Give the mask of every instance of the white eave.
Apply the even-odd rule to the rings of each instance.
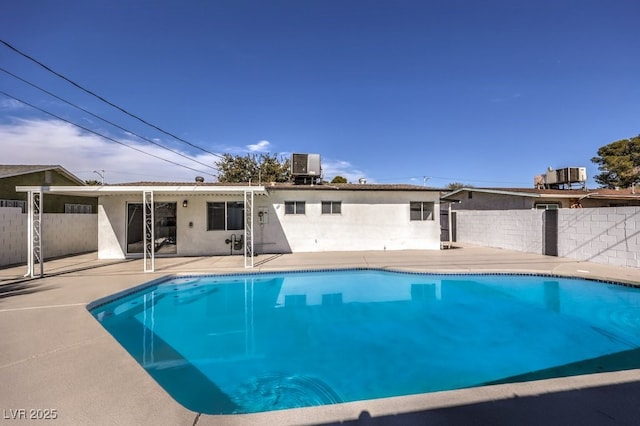
[[[441,197],[443,200],[447,200],[451,198],[455,199],[455,195],[466,192],[472,192],[503,195],[534,198],[565,198],[570,199],[581,198],[581,195],[574,192],[564,194],[559,192],[549,193],[533,192],[493,189],[467,188],[462,188],[446,194]],[[584,195],[588,195],[593,196],[593,194],[584,193]]]
[[[208,195],[239,195],[248,192],[252,192],[256,195],[268,195],[264,186],[221,186],[201,185],[149,186],[105,185],[107,186],[16,186],[16,192],[36,192],[41,191],[45,194],[49,194],[93,197],[119,195],[139,194],[149,190],[155,193],[176,194],[187,195],[191,194]]]

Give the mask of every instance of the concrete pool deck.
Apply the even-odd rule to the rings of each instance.
[[[95,300],[162,276],[178,273],[221,273],[244,272],[242,256],[156,258],[156,273],[143,273],[143,260],[106,261],[97,259],[95,252],[45,262],[45,278],[23,279],[27,266],[0,268],[0,421],[25,425],[31,417],[55,416],[58,424],[130,425],[319,424],[431,424],[559,424],[636,424],[640,416],[640,369],[398,397],[247,415],[225,416],[201,415],[181,407],[149,376],[87,311],[86,305]],[[431,251],[301,253],[257,256],[255,271],[363,267],[435,272],[533,272],[594,278],[640,284],[640,270],[575,261],[568,259],[465,245],[451,250]]]

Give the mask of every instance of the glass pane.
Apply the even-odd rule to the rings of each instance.
[[[305,214],[305,202],[296,202],[296,214]]]
[[[410,202],[410,220],[422,220],[422,203],[420,202]]]
[[[211,203],[207,203],[207,230],[225,230],[225,206],[224,202],[215,202]]]
[[[159,202],[154,204],[154,215],[155,223],[154,228],[155,246],[155,252],[161,254],[174,254],[177,252],[176,237],[176,211],[177,203],[173,202]]]
[[[127,253],[143,253],[144,246],[143,243],[143,208],[141,203],[129,203],[127,207]]]
[[[285,202],[285,214],[293,214],[295,213],[294,208],[295,206],[294,202]]]
[[[433,214],[434,204],[435,203],[428,202],[424,202],[422,206],[423,210],[423,220],[434,220]]]
[[[341,202],[333,202],[332,205],[332,213],[335,214],[340,214],[341,212]]]
[[[240,230],[244,229],[244,206],[243,202],[227,202],[227,230]]]
[[[331,214],[331,202],[322,201],[322,214]]]

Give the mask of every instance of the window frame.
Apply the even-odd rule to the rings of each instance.
[[[342,211],[341,210],[341,201],[321,201],[321,214],[324,215],[341,215]],[[325,206],[328,206],[328,211],[325,212]]]
[[[285,211],[284,209],[285,215],[306,215],[306,201],[284,201]]]
[[[534,209],[537,210],[557,210],[561,208],[560,203],[549,202],[547,203],[535,203],[534,205]]]
[[[245,221],[244,202],[240,201],[206,201],[206,231],[245,231]],[[237,210],[239,207],[242,211],[241,225],[230,223],[230,210]],[[215,212],[220,213],[221,209],[223,213],[222,218],[218,217],[212,217],[211,214]],[[237,215],[232,217],[237,218]]]
[[[410,201],[409,205],[410,211],[410,221],[435,221],[435,202],[431,201]],[[415,217],[415,212],[419,212],[419,217]],[[419,210],[415,208],[419,203]]]

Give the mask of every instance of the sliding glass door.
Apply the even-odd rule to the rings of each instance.
[[[176,239],[177,235],[176,230],[176,221],[177,203],[173,202],[155,202],[154,207],[154,250],[156,254],[176,254],[177,250]],[[126,249],[128,254],[144,253],[144,224],[143,203],[127,203],[127,210]]]

